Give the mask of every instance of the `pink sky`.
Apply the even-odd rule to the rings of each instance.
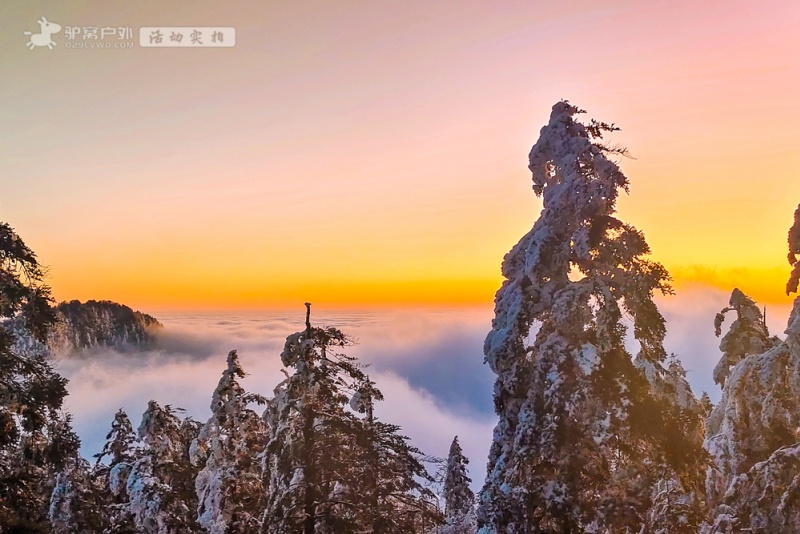
[[[541,206],[531,192],[526,157],[554,102],[564,97],[623,129],[611,140],[628,146],[635,159],[622,162],[633,190],[621,203],[621,216],[646,232],[656,258],[672,271],[679,287],[696,281],[727,288],[735,283],[764,301],[785,302],[785,237],[800,196],[797,186],[800,67],[800,8],[795,2],[312,2],[296,3],[181,1],[155,2],[10,1],[2,7],[5,31],[0,37],[0,95],[5,107],[0,178],[1,218],[13,225],[50,268],[57,298],[109,298],[141,307],[269,307],[310,300],[340,304],[489,303],[498,284],[501,257],[532,224]],[[63,31],[54,50],[25,48],[26,36],[40,16],[67,26],[235,26],[237,46],[229,49],[67,49]]]

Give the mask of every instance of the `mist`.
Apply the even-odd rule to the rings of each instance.
[[[445,457],[452,438],[457,434],[470,464],[474,490],[481,487],[495,419],[492,403],[493,374],[483,362],[482,342],[491,325],[492,310],[488,307],[441,310],[377,310],[360,312],[314,309],[311,322],[319,326],[336,326],[358,342],[345,351],[369,366],[367,371],[387,398],[375,408],[380,419],[400,425],[404,433],[426,454]],[[82,452],[87,458],[101,450],[115,412],[123,407],[136,427],[150,399],[185,410],[185,414],[203,422],[210,416],[210,398],[226,364],[226,354],[235,349],[248,376],[241,382],[247,390],[269,396],[284,377],[279,355],[288,334],[304,329],[304,308],[283,312],[247,312],[165,313],[156,315],[164,326],[152,351],[120,351],[104,348],[87,351],[61,358],[56,366],[69,380],[66,408],[74,417],[74,426],[82,440]],[[657,300],[668,326],[666,350],[677,354],[687,371],[687,378],[697,395],[706,390],[715,403],[720,397],[720,388],[714,384],[710,374],[720,355],[713,327],[714,314],[727,305],[728,293],[700,287]],[[770,306],[768,320],[771,333],[781,335],[790,309],[786,306]]]

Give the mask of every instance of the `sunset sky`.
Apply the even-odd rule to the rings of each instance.
[[[620,217],[644,230],[654,254],[672,272],[678,289],[704,284],[728,291],[735,284],[762,302],[786,304],[786,233],[800,198],[800,104],[800,5],[793,1],[622,2],[346,1],[290,2],[173,0],[166,2],[127,0],[58,1],[6,0],[0,8],[4,30],[0,35],[0,101],[4,111],[0,129],[0,219],[9,222],[49,268],[56,299],[111,299],[144,309],[282,308],[305,301],[342,306],[489,304],[501,280],[498,268],[504,254],[533,224],[542,206],[531,190],[526,157],[556,100],[569,99],[594,117],[622,127],[610,141],[626,145],[634,157],[621,163],[631,182],[631,195],[620,201]],[[155,26],[234,26],[236,47],[216,49],[68,49],[65,31],[55,35],[56,49],[27,49],[25,31],[36,31],[41,16],[64,26],[130,27]]]

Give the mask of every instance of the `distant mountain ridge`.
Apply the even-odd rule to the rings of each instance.
[[[100,301],[90,300],[84,303],[77,300],[59,303],[55,308],[58,320],[49,333],[48,344],[52,351],[62,353],[99,346],[121,348],[126,346],[145,347],[152,345],[155,340],[155,332],[164,326],[151,315],[134,310],[127,306],[110,301]]]

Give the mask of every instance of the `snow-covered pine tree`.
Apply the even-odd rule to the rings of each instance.
[[[716,337],[721,336],[721,327],[724,321],[725,314],[731,311],[735,311],[737,316],[730,328],[729,332],[721,339],[720,350],[724,353],[713,372],[714,382],[724,387],[725,381],[730,374],[732,368],[748,355],[761,353],[774,345],[777,339],[770,337],[763,315],[752,299],[751,299],[737,288],[733,290],[729,302],[729,306],[725,308],[715,316],[714,324]]]
[[[748,375],[758,371],[764,363],[757,357],[770,349],[782,345],[779,339],[770,337],[761,311],[752,299],[737,289],[733,289],[728,306],[715,316],[714,322],[715,334],[720,337],[725,314],[733,310],[736,314],[736,318],[721,341],[720,348],[723,354],[714,370],[713,378],[723,387],[722,400],[708,415],[705,446],[714,461],[707,474],[706,491],[709,501],[712,506],[720,503],[734,477],[750,468],[754,464],[747,459],[751,457],[765,459],[776,447],[776,443],[765,443],[773,438],[767,427],[761,427],[750,421],[749,407],[739,405],[731,396],[740,397],[746,392],[750,400],[759,404],[764,393],[758,380],[753,380],[751,375],[746,382],[739,375],[733,385],[727,382],[732,373],[740,373],[749,367]],[[750,356],[756,356],[743,367],[738,365]],[[792,440],[785,437],[785,444]]]
[[[155,401],[150,400],[137,432],[143,443],[143,449],[131,467],[126,483],[126,490],[128,498],[127,509],[131,515],[138,532],[149,534],[173,534],[196,531],[195,512],[197,508],[197,500],[194,489],[194,482],[197,472],[189,462],[189,447],[198,434],[199,429],[197,423],[188,418],[181,420],[169,405],[162,407]]]
[[[139,441],[129,418],[123,409],[119,409],[116,413],[110,430],[106,437],[106,441],[101,452],[95,455],[96,463],[92,476],[98,481],[105,503],[104,516],[107,532],[117,534],[134,534],[136,530],[128,503],[127,484],[129,475],[134,464],[141,454],[141,449]]]
[[[574,119],[582,111],[566,102],[558,102],[529,156],[535,194],[543,197],[544,209],[533,227],[503,260],[502,273],[506,279],[495,298],[495,317],[484,348],[487,363],[497,375],[493,400],[499,419],[489,457],[487,479],[480,497],[479,522],[484,532],[511,533],[528,532],[637,531],[645,525],[659,481],[679,479],[691,493],[702,454],[694,439],[684,437],[693,419],[662,395],[655,395],[641,368],[641,361],[663,370],[665,323],[652,299],[653,292],[671,293],[665,268],[645,258],[650,250],[640,231],[614,217],[618,189],[628,191],[628,181],[611,157],[625,152],[603,144],[603,135],[616,127],[593,121],[586,125]],[[638,369],[624,345],[626,327],[622,320],[623,311],[633,321],[633,336],[640,346]]]
[[[440,519],[433,503],[435,496],[420,483],[429,477],[421,461],[421,453],[408,443],[408,438],[399,434],[399,427],[378,421],[373,412],[374,402],[384,398],[355,360],[339,351],[352,343],[350,338],[336,328],[311,327],[310,304],[307,304],[306,329],[288,336],[281,358],[284,365],[294,371],[275,390],[275,397],[268,402],[265,414],[270,437],[264,457],[264,471],[269,480],[267,507],[264,516],[262,531],[272,534],[323,534],[345,532],[380,532],[384,533],[421,532],[424,524],[431,529]]]
[[[213,534],[244,534],[258,532],[260,525],[259,519],[265,505],[265,496],[260,463],[257,456],[265,449],[267,429],[265,421],[248,406],[253,403],[261,405],[267,402],[262,396],[246,392],[238,381],[246,375],[235,351],[231,351],[227,358],[227,365],[213,394],[211,404],[212,416],[202,427],[190,450],[191,461],[202,468],[196,477],[195,486],[198,498],[197,521],[204,530]]]
[[[765,331],[744,328],[735,321],[722,348],[726,353],[734,352],[745,356],[732,368],[723,388],[722,397],[707,419],[707,436],[705,445],[714,462],[708,472],[707,491],[714,522],[707,531],[713,533],[750,531],[788,534],[800,531],[800,413],[800,296],[794,302],[783,341],[771,337],[763,353],[749,354],[750,349],[764,343]],[[800,248],[800,224],[795,211],[795,222],[789,232],[789,263],[794,266],[787,289],[796,291],[795,280],[797,265],[794,256]],[[739,318],[763,320],[751,299],[738,299],[745,304],[736,309]]]
[[[276,388],[274,398],[269,401],[264,415],[269,428],[269,440],[264,457],[264,472],[268,480],[268,498],[261,531],[271,534],[317,534],[354,531],[357,518],[349,503],[339,499],[342,488],[354,487],[357,477],[351,464],[356,447],[355,441],[358,425],[357,417],[344,409],[349,399],[344,390],[353,383],[364,379],[364,375],[352,358],[338,351],[352,343],[351,339],[338,329],[312,327],[310,321],[310,304],[306,303],[306,329],[288,336],[280,358],[284,366],[293,370],[292,374]]]
[[[467,467],[469,460],[464,456],[456,435],[453,440],[450,447],[446,467],[444,485],[445,515],[445,526],[443,530],[443,534],[472,534],[476,533],[475,496],[470,487],[471,480],[467,473]]]
[[[106,502],[102,480],[97,477],[86,460],[76,455],[56,477],[54,487],[50,501],[49,517],[52,530],[55,534],[70,534],[86,532],[104,532],[108,526],[106,511]]]
[[[710,398],[709,394],[704,390],[699,400],[702,407],[704,414],[706,418],[710,414],[714,407],[714,405]]]
[[[110,430],[106,437],[106,441],[101,452],[95,455],[97,466],[112,469],[119,464],[124,463],[130,464],[134,459],[139,448],[138,443],[138,439],[133,430],[132,424],[124,409],[119,409],[116,413]],[[107,466],[101,462],[108,456],[108,462]]]
[[[687,469],[682,472],[666,467],[657,475],[651,495],[652,502],[645,517],[645,524],[653,534],[696,533],[707,517],[703,481],[703,468],[706,464],[706,455],[703,449],[704,425],[707,409],[703,402],[695,397],[686,379],[686,372],[676,355],[671,353],[664,365],[658,365],[638,355],[633,364],[644,373],[650,385],[652,394],[659,403],[665,425],[668,431],[675,432],[684,438],[676,450],[669,452],[680,458],[679,465],[694,466],[694,470]],[[672,445],[667,441],[662,444],[668,451]],[[688,454],[696,454],[694,458],[684,456]]]
[[[104,532],[118,534],[136,534],[127,503],[127,478],[138,452],[136,435],[124,410],[120,409],[116,414],[102,451],[95,455],[96,463],[93,468],[78,455],[69,461],[66,468],[58,474],[50,503],[50,522],[54,532],[68,534],[76,532]],[[102,463],[108,457],[108,464]]]
[[[788,258],[789,263],[793,266],[786,288],[786,294],[797,293],[800,282],[800,262],[797,257],[800,253],[800,204],[794,214],[794,222],[789,231],[788,238],[789,249]]]
[[[48,331],[55,318],[51,305],[50,289],[44,282],[45,271],[34,254],[7,223],[0,223],[0,525],[9,532],[46,532],[48,528],[48,508],[56,472],[62,469],[77,452],[79,441],[71,428],[70,419],[61,410],[66,391],[66,380],[53,369],[45,342]]]
[[[349,502],[359,505],[357,517],[360,532],[380,532],[388,534],[401,534],[409,532],[425,532],[441,523],[442,518],[436,505],[436,496],[424,483],[433,483],[433,478],[425,468],[422,452],[410,444],[407,436],[401,435],[399,426],[380,421],[374,414],[374,404],[384,399],[383,394],[367,376],[355,385],[355,393],[350,401],[350,408],[365,416],[358,421],[355,453],[352,459],[351,468],[358,480],[351,486],[340,485],[339,494],[348,498]]]

